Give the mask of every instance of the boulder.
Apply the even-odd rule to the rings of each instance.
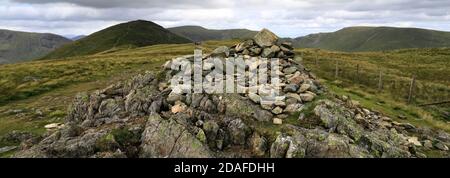
[[[275,44],[278,39],[278,37],[272,32],[266,29],[263,29],[254,36],[254,38],[253,38],[256,44],[261,47],[269,47]]]
[[[277,115],[283,113],[283,109],[281,107],[277,107],[273,109],[272,112],[272,113]]]
[[[281,125],[283,123],[282,119],[278,118],[273,118],[273,124],[277,125]]]
[[[185,96],[184,96],[180,94],[174,93],[176,92],[172,92],[168,95],[167,99],[166,99],[169,104],[175,104],[176,101],[185,101]]]
[[[287,84],[283,90],[284,92],[289,93],[289,92],[294,93],[298,90],[298,85],[294,84],[288,84],[288,86]]]
[[[226,46],[221,46],[217,48],[212,52],[211,56],[216,57],[228,57],[230,53],[230,51],[228,47]]]
[[[417,137],[409,137],[408,140],[409,143],[415,146],[419,146],[419,147],[423,145],[419,142]]]
[[[2,154],[13,150],[17,149],[17,146],[7,146],[5,147],[1,147],[0,150],[0,154]]]
[[[303,93],[299,95],[301,96],[300,97],[302,101],[304,101],[308,102],[313,101],[313,100],[315,96],[314,94],[310,93]]]
[[[251,130],[241,119],[233,119],[228,125],[228,130],[230,134],[232,143],[236,145],[245,145],[247,139],[249,134],[250,134]]]
[[[301,111],[301,110],[303,106],[302,104],[296,103],[294,104],[287,105],[284,111],[288,113],[293,113]]]
[[[302,84],[300,87],[299,92],[302,93],[303,93],[307,91],[311,88],[311,85],[309,84]]]
[[[254,132],[251,137],[250,140],[250,145],[252,149],[252,153],[256,155],[258,157],[263,157],[265,154],[268,147],[268,143],[267,139],[263,136],[260,135],[256,132]]]
[[[256,120],[264,122],[268,122],[272,119],[273,115],[272,113],[266,110],[262,109],[257,109],[253,114],[253,116]],[[271,110],[271,107],[270,108]]]
[[[262,51],[261,57],[266,58],[271,58],[275,57],[275,52],[271,50],[273,49],[269,48],[264,48]]]
[[[210,121],[206,121],[203,125],[203,129],[206,135],[206,139],[210,147],[214,147],[215,143],[215,142],[217,139],[218,133],[220,128],[216,121],[212,120],[208,120]]]
[[[282,44],[281,42],[281,47],[283,47],[287,49],[287,50],[284,51],[289,51],[295,49],[292,47],[292,43],[290,42],[283,42]]]
[[[60,123],[50,123],[52,124],[48,124],[43,127],[49,130],[56,129],[60,129],[64,127],[64,124]]]
[[[262,49],[258,47],[254,46],[255,47],[252,47],[249,49],[250,53],[250,55],[255,56],[260,55],[262,51]]]
[[[256,104],[260,103],[261,97],[257,94],[253,93],[249,93],[248,96],[250,99],[251,100],[255,103],[258,103]]]
[[[235,48],[236,52],[241,52],[247,48],[251,47],[252,45],[253,47],[253,40],[247,40],[243,42],[238,44]]]
[[[171,112],[175,114],[177,113],[184,112],[187,108],[186,104],[184,104],[184,103],[180,101],[176,101],[175,105],[173,107],[172,105]]]
[[[436,148],[442,151],[449,151],[449,150],[448,146],[441,142],[437,142],[434,146]]]
[[[298,70],[297,69],[296,67],[290,67],[286,68],[282,71],[286,74],[284,75],[289,75],[294,73]]]
[[[167,120],[163,119],[157,114],[151,114],[146,124],[144,132],[142,134],[142,141],[140,157],[153,158],[169,158],[173,157],[178,158],[205,158],[212,157],[208,148],[199,140],[187,130],[186,126],[183,125],[172,119]]]
[[[279,134],[276,139],[272,144],[270,150],[270,157],[273,158],[285,158],[286,156],[287,151],[291,142],[292,142],[292,138],[290,136],[282,135],[284,134]]]

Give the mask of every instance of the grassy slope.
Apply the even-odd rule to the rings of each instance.
[[[331,33],[327,33],[315,34],[295,39],[294,44],[297,47],[316,48],[341,51],[375,51],[390,50],[408,48],[425,48],[446,47],[450,47],[450,32],[444,32],[431,30],[411,28],[374,27],[350,27]]]
[[[176,27],[167,29],[174,33],[192,40],[193,41],[198,41],[217,40],[238,39],[243,39],[252,38],[258,32],[245,29],[238,29],[220,30],[216,30],[208,29],[198,26],[183,26],[179,27]]]
[[[416,124],[440,128],[450,132],[450,124],[442,116],[442,112],[450,112],[450,108],[449,104],[436,106],[424,107],[418,107],[419,104],[450,100],[450,66],[450,62],[448,58],[450,51],[449,47],[440,49],[417,49],[401,50],[385,52],[373,52],[355,53],[335,52],[313,49],[307,49],[297,50],[298,53],[302,55],[304,64],[314,72],[328,87],[333,92],[340,95],[349,95],[354,99],[358,100],[365,106],[382,112],[389,115],[394,118],[400,115],[407,116],[409,122]],[[417,77],[416,86],[414,90],[415,93],[412,104],[408,105],[407,100],[408,91],[410,83],[410,78],[414,73]],[[382,91],[378,90],[378,76],[381,69],[383,72],[383,86]],[[335,78],[336,59],[338,61],[339,75]],[[360,65],[360,71],[358,75],[356,72],[356,66]]]
[[[191,41],[187,39],[174,34],[160,26],[152,22],[139,20],[113,26],[100,31],[62,47],[47,55],[44,59],[65,58],[63,57],[79,56],[93,54],[109,50],[113,48],[128,49],[128,48],[139,47],[158,44],[175,44],[188,43]]]
[[[21,32],[5,30],[0,30],[0,63],[12,63],[30,60],[42,57],[48,54],[48,53],[64,44],[71,42],[72,41],[61,36],[50,34],[35,33]]]

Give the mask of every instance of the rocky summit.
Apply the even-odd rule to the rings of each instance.
[[[253,86],[246,84],[236,86],[247,92],[239,93],[193,93],[186,91],[176,92],[169,86],[171,78],[180,71],[170,67],[174,60],[194,61],[194,56],[183,56],[167,62],[159,73],[145,73],[128,80],[91,93],[80,93],[75,98],[65,122],[50,130],[45,137],[29,141],[25,139],[15,157],[71,157],[116,158],[132,157],[159,158],[254,157],[289,158],[322,157],[346,157],[367,158],[390,157],[426,157],[428,152],[437,152],[449,156],[450,135],[445,132],[416,127],[408,123],[397,122],[381,113],[360,106],[358,102],[346,96],[335,96],[326,90],[309,70],[302,65],[302,58],[296,57],[291,44],[278,42],[278,37],[268,30],[263,30],[251,39],[230,47],[219,47],[210,54],[202,57],[203,65],[201,69],[206,82],[210,82],[207,76],[218,68],[224,68],[210,61],[211,56],[226,61],[230,57],[239,57],[245,61],[257,58],[274,58],[280,61],[280,68],[269,68],[272,73],[276,73],[281,84],[276,86],[272,83]],[[261,92],[274,87],[281,87],[280,91],[276,96]],[[247,70],[261,68],[261,63],[253,63],[243,67]],[[277,99],[266,103],[268,97]]]

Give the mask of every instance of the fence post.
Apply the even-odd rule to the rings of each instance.
[[[335,78],[337,79],[339,74],[338,61],[336,58],[335,74]]]
[[[408,97],[408,103],[409,105],[412,101],[413,94],[413,90],[415,83],[415,78],[416,78],[414,74],[412,77],[412,79],[410,85]]]
[[[315,59],[315,64],[317,67],[318,63],[318,54],[316,54]]]
[[[356,69],[356,81],[359,82],[359,76],[360,68],[359,64],[357,64]]]
[[[378,89],[379,90],[381,91],[383,88],[382,74],[382,70],[380,68],[379,74]]]

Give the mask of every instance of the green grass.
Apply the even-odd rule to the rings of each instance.
[[[432,128],[439,128],[450,132],[450,125],[447,120],[443,116],[443,112],[450,112],[450,108],[449,104],[424,107],[420,107],[417,105],[428,103],[450,100],[450,61],[448,60],[450,56],[450,48],[441,48],[439,49],[411,49],[380,52],[363,52],[357,53],[335,52],[323,50],[311,49],[302,49],[297,51],[303,58],[303,63],[315,73],[331,91],[339,95],[347,95],[359,101],[364,106],[384,113],[395,119],[400,115],[406,116],[410,122],[416,125],[428,126]],[[416,75],[416,84],[413,89],[414,93],[412,103],[407,104],[408,93],[412,75]],[[380,91],[378,88],[379,73],[380,69],[383,73],[383,87]],[[335,77],[336,61],[338,61],[339,74],[337,78]],[[359,64],[359,73],[356,72]]]

